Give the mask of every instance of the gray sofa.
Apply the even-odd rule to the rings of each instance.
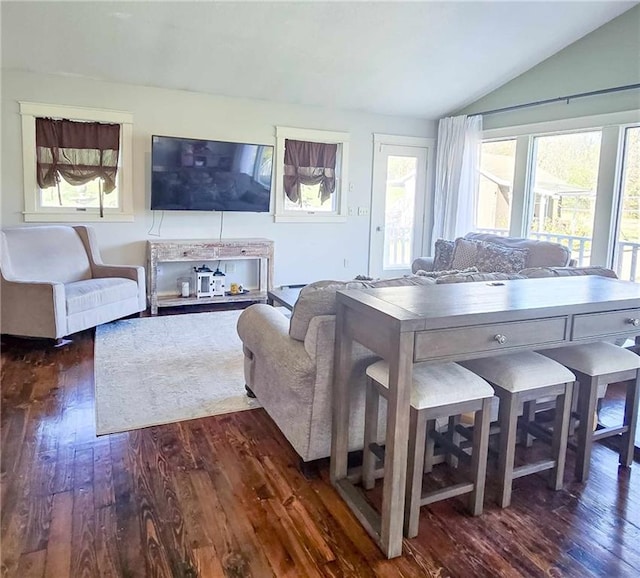
[[[146,307],[144,267],[104,265],[100,256],[94,232],[89,226],[51,226],[19,227],[2,230],[1,237],[0,287],[1,291],[1,332],[10,335],[57,339],[100,324],[143,311]]]
[[[426,285],[434,283],[432,279],[417,277],[408,277],[374,282],[352,282],[322,281],[309,285],[302,290],[290,320],[276,308],[262,304],[252,305],[241,314],[238,321],[238,333],[243,343],[246,383],[302,459],[306,462],[330,456],[331,438],[331,410],[335,324],[335,294],[337,290],[377,286]],[[363,440],[365,368],[379,357],[356,344],[353,351],[357,361],[354,369],[351,408],[350,450],[362,449]],[[381,410],[381,427],[384,432],[385,415]]]
[[[556,243],[523,238],[505,237],[491,234],[471,232],[465,235],[465,239],[485,241],[506,247],[517,249],[528,249],[528,255],[524,268],[551,267],[562,267],[575,265],[571,258],[571,254],[568,248]],[[428,271],[433,271],[434,265],[434,256],[416,258],[412,264],[412,272],[416,274],[419,270]]]

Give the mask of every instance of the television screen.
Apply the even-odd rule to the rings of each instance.
[[[270,197],[272,178],[273,146],[158,136],[152,136],[152,165],[151,210],[239,211],[258,212],[268,212],[270,207]]]

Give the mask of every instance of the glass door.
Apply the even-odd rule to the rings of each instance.
[[[377,277],[392,277],[402,275],[410,272],[412,261],[420,255],[423,238],[423,227],[426,185],[427,149],[419,147],[395,145],[388,145],[377,143],[374,160],[370,260],[370,275]]]

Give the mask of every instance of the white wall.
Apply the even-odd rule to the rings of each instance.
[[[613,87],[640,83],[640,6],[636,6],[479,100],[459,112],[469,114],[513,105]],[[513,126],[569,118],[640,109],[640,89],[573,100],[568,105],[564,102],[486,116],[482,120],[485,129]]]
[[[102,82],[93,80],[2,70],[2,178],[1,223],[3,227],[22,225],[23,195],[20,119],[17,101],[24,101],[111,109],[131,112],[134,116],[134,199],[135,221],[131,223],[94,223],[105,262],[145,265],[146,240],[158,238],[148,235],[154,217],[150,209],[150,151],[152,134],[235,141],[275,144],[276,125],[350,132],[349,179],[354,188],[349,193],[348,205],[370,207],[374,132],[413,136],[435,136],[435,122],[418,119],[376,115],[245,99],[230,98],[172,90]],[[275,241],[275,284],[302,283],[325,278],[346,279],[367,271],[370,227],[369,217],[349,217],[344,224],[304,224],[274,223],[272,214],[225,213],[223,237],[266,237]],[[166,211],[161,230],[162,238],[218,238],[221,213]],[[152,232],[157,232],[160,214],[156,214],[156,225]],[[173,289],[174,281],[167,279],[166,283]]]

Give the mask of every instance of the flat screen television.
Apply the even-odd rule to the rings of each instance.
[[[268,212],[270,207],[274,146],[159,136],[153,135],[152,140],[152,165],[151,210],[225,211]]]

